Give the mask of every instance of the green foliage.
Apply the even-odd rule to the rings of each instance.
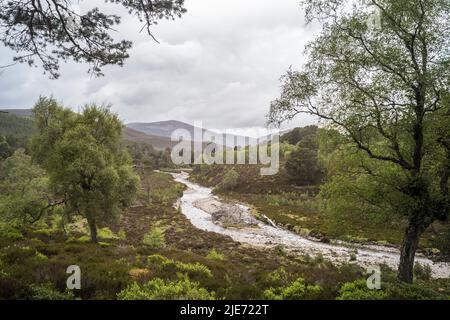
[[[431,242],[433,246],[439,250],[441,255],[446,259],[450,259],[450,232],[446,232],[442,233],[433,238]]]
[[[286,271],[284,267],[281,267],[268,274],[267,277],[266,282],[272,286],[274,287],[278,287],[285,286],[289,281],[290,276],[288,272]]]
[[[320,183],[323,178],[323,170],[318,159],[318,152],[317,135],[307,135],[299,143],[296,149],[291,152],[287,158],[285,165],[286,172],[290,181],[291,181],[298,185],[312,185]]]
[[[98,231],[98,237],[99,239],[108,241],[109,240],[116,240],[123,239],[123,233],[116,234],[113,232],[107,227],[103,227],[105,228],[100,228]]]
[[[155,203],[164,205],[168,206],[173,205],[178,198],[180,198],[183,192],[184,188],[184,186],[180,184],[176,184],[174,187],[161,189],[153,190],[150,195],[151,203]]]
[[[220,253],[213,248],[210,251],[206,257],[209,259],[217,261],[222,261],[226,260],[226,258],[224,254]]]
[[[31,285],[32,296],[31,299],[34,300],[73,300],[74,296],[72,292],[68,291],[64,292],[60,292],[54,289],[53,285],[49,283],[45,283],[47,284],[35,285]]]
[[[450,116],[450,72],[448,66],[449,46],[440,40],[446,37],[450,26],[450,3],[446,1],[429,1],[424,3],[413,0],[397,1],[389,0],[375,2],[381,20],[378,26],[370,26],[367,22],[373,15],[373,3],[351,6],[351,1],[335,1],[317,0],[304,2],[309,20],[319,20],[323,25],[321,33],[307,48],[308,60],[300,71],[289,70],[282,79],[281,97],[273,102],[268,116],[270,124],[277,124],[292,119],[300,113],[308,113],[323,120],[329,130],[335,133],[337,144],[326,153],[330,180],[327,205],[334,206],[340,211],[348,210],[359,205],[359,211],[374,213],[380,212],[390,216],[400,212],[408,221],[408,236],[404,240],[404,246],[413,251],[422,234],[434,221],[447,219],[450,213]],[[412,282],[413,259],[401,258],[399,278],[406,282]]]
[[[213,275],[210,269],[204,265],[199,263],[185,263],[167,258],[158,254],[148,256],[147,261],[147,265],[151,270],[155,270],[164,274],[169,275],[169,274],[173,275],[177,273],[187,274],[191,279],[194,277],[200,279],[208,278],[212,278]]]
[[[129,56],[129,52],[132,46],[132,42],[128,40],[117,40],[113,34],[123,19],[123,15],[113,14],[102,8],[95,7],[89,8],[82,14],[77,14],[76,3],[68,1],[63,3],[52,1],[35,0],[31,2],[24,2],[17,0],[11,0],[6,2],[0,2],[0,42],[16,54],[10,61],[16,63],[25,63],[30,66],[40,66],[53,78],[59,78],[60,62],[71,60],[78,63],[84,63],[88,65],[88,72],[95,76],[103,76],[102,69],[108,65],[114,65],[123,66],[124,62]],[[186,11],[184,7],[184,0],[169,0],[150,2],[119,0],[112,0],[109,4],[118,6],[117,11],[137,17],[143,24],[143,28],[154,39],[150,29],[160,20],[180,18]]]
[[[8,158],[12,153],[12,149],[9,145],[5,138],[2,136],[0,136],[0,160]]]
[[[180,272],[185,273],[192,276],[205,277],[210,278],[213,276],[212,273],[209,268],[199,263],[198,262],[193,264],[191,263],[186,263],[176,262],[176,267]]]
[[[55,100],[41,97],[33,110],[39,133],[33,138],[31,146],[33,157],[47,171],[52,189],[56,196],[63,198],[67,215],[77,214],[87,218],[93,241],[97,241],[96,236],[96,225],[98,220],[107,221],[132,204],[136,196],[139,180],[138,176],[133,172],[130,159],[121,142],[122,124],[116,115],[110,112],[108,108],[93,105],[85,107],[80,115],[59,105]]]
[[[173,168],[174,166],[171,160],[170,150],[155,150],[153,146],[146,143],[140,142],[127,142],[127,149],[134,162],[136,166],[144,168],[153,170],[158,169],[164,169]]]
[[[279,147],[280,158],[283,159],[287,159],[292,152],[293,151],[297,149],[296,145],[293,145],[286,142],[280,142]]]
[[[1,146],[2,142],[6,142],[9,148],[13,149],[24,148],[26,147],[29,139],[36,131],[36,127],[34,121],[30,118],[24,117],[20,117],[12,114],[0,112],[0,154],[2,148]]]
[[[285,256],[286,254],[284,246],[280,244],[279,244],[274,247],[274,252],[279,256]]]
[[[339,292],[338,300],[382,300],[388,298],[388,293],[383,290],[374,290],[368,289],[367,285],[366,280],[357,280],[357,281],[346,283],[342,286]]]
[[[430,280],[432,275],[432,271],[430,265],[423,265],[417,262],[416,262],[414,266],[414,274],[416,278],[416,279],[425,280]]]
[[[308,126],[295,128],[288,132],[284,134],[280,137],[280,142],[286,142],[290,144],[291,145],[296,145],[301,142],[306,138],[310,137],[311,136],[316,136],[318,131],[318,127],[314,125],[310,125],[312,126]]]
[[[300,277],[291,282],[288,280],[292,277],[285,271],[285,269],[281,267],[268,275],[267,280],[271,287],[264,291],[264,298],[270,300],[295,300],[312,299],[316,297],[322,290],[320,286],[314,285],[306,284],[303,278]]]
[[[140,286],[136,283],[131,284],[130,286],[119,293],[117,298],[120,300],[214,300],[215,296],[214,292],[209,292],[205,289],[200,287],[197,282],[192,282],[186,277],[181,279],[173,281],[169,281],[158,278],[151,280],[142,286]]]
[[[233,169],[231,169],[224,175],[222,180],[220,184],[216,187],[220,190],[230,190],[234,189],[237,185],[239,180],[239,174]]]
[[[49,203],[50,190],[49,189],[49,182],[44,170],[32,162],[31,157],[25,154],[23,150],[17,150],[13,155],[0,164],[0,219],[8,221],[30,222],[34,222],[42,217],[51,207]]]
[[[305,207],[311,209],[311,210],[318,209],[318,204],[316,200],[311,198],[308,192],[304,193],[288,192],[284,192],[284,193],[268,195],[265,196],[265,200],[271,205],[276,206],[286,206],[301,207]]]
[[[343,284],[339,292],[338,300],[418,300],[441,299],[446,299],[446,296],[435,291],[418,284],[410,284],[395,282],[390,282],[382,283],[382,288],[378,290],[372,290],[367,287],[366,280],[361,279],[353,282]]]
[[[0,238],[4,241],[17,241],[23,239],[24,237],[21,231],[10,223],[6,223],[0,222]]]
[[[328,182],[321,187],[321,195],[325,211],[337,216],[349,214],[362,214],[362,218],[374,221],[383,221],[383,219],[407,212],[412,206],[410,199],[403,194],[396,188],[397,184],[406,184],[406,177],[395,165],[381,162],[371,159],[351,145],[344,143],[341,135],[334,131],[330,131],[321,136],[320,144],[321,159],[328,171]],[[377,171],[378,175],[365,174],[365,170]]]
[[[151,228],[149,232],[144,235],[143,242],[145,245],[153,249],[158,249],[162,248],[166,246],[165,237],[165,232],[162,228],[155,226]]]

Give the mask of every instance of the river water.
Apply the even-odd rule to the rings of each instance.
[[[182,212],[196,228],[229,236],[235,241],[253,246],[269,248],[280,245],[290,252],[302,255],[316,256],[321,255],[326,259],[338,264],[349,262],[357,264],[363,267],[375,266],[385,264],[394,269],[399,265],[399,250],[391,247],[375,245],[357,245],[341,242],[329,244],[305,238],[292,232],[258,221],[257,227],[225,228],[213,222],[210,214],[196,207],[194,202],[210,198],[211,200],[222,201],[212,194],[212,189],[203,187],[188,180],[190,174],[183,172],[181,173],[171,173],[175,180],[187,186],[179,203]],[[416,254],[416,263],[431,266],[432,276],[436,278],[448,278],[450,274],[450,263],[434,262],[422,255]],[[242,205],[240,205],[245,211],[250,209]]]

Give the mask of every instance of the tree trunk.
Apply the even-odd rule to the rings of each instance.
[[[413,283],[413,273],[415,254],[418,247],[419,240],[422,233],[424,229],[418,224],[410,223],[406,230],[405,234],[401,248],[400,255],[400,263],[398,269],[398,280],[404,282],[409,283]]]
[[[91,217],[92,218],[87,218],[90,231],[91,241],[91,242],[96,243],[98,243],[97,232],[97,228],[95,218]]]

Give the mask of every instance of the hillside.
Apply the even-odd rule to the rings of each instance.
[[[36,129],[33,120],[26,117],[20,117],[10,113],[0,112],[0,136],[4,136],[12,147],[25,147],[28,139],[32,136]]]
[[[151,135],[170,138],[173,131],[177,129],[182,129],[186,130],[190,132],[192,136],[196,127],[186,123],[180,121],[171,120],[165,121],[146,123],[130,123],[126,125],[127,127],[146,134]],[[204,128],[202,132],[206,131]]]
[[[1,108],[0,113],[7,113],[21,117],[31,117],[32,115],[32,110],[30,109],[2,109]]]
[[[178,129],[182,129],[189,132],[193,142],[194,140],[194,132],[196,129],[200,130],[200,129],[192,125],[180,121],[172,120],[165,121],[146,123],[130,123],[125,126],[132,129],[146,134],[151,136],[155,136],[162,137],[170,139],[173,132]],[[244,141],[245,137],[237,135],[232,135],[236,141]],[[217,135],[218,133],[214,131],[207,129],[203,128],[202,131],[203,133],[207,132],[213,135]],[[253,141],[246,141],[245,144],[253,145],[257,142]],[[238,145],[243,146],[244,144],[239,143]],[[234,147],[230,143],[229,147]]]
[[[0,135],[7,137],[11,140],[18,140],[19,146],[25,146],[26,140],[33,134],[35,129],[33,122],[33,120],[29,118],[32,117],[32,113],[31,109],[4,109],[0,111]],[[170,140],[170,134],[168,138],[164,136],[152,134],[146,134],[131,128],[125,127],[123,131],[123,137],[125,141],[145,143],[153,146],[157,150],[162,150],[173,147],[175,143]],[[177,121],[169,121],[174,123]]]
[[[170,138],[159,136],[147,134],[135,130],[127,127],[123,128],[123,139],[126,141],[144,143],[151,145],[158,150],[162,150],[173,147],[177,142],[172,142]]]

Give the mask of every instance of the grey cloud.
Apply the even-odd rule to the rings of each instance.
[[[39,69],[31,69],[26,66],[16,66],[6,69],[0,77],[0,107],[30,107],[40,94],[48,95],[52,94],[59,100],[75,108],[88,102],[111,103],[114,110],[127,122],[175,119],[190,122],[202,120],[206,127],[223,128],[263,127],[270,102],[279,94],[279,78],[290,65],[301,66],[303,48],[317,30],[315,26],[306,26],[297,0],[270,1],[262,0],[186,0],[188,12],[182,19],[175,21],[164,21],[152,29],[161,43],[157,44],[143,33],[139,35],[140,23],[131,17],[125,17],[116,37],[133,39],[134,43],[130,58],[123,68],[112,66],[104,70],[106,76],[102,78],[91,78],[86,73],[86,66],[70,63],[62,67],[62,77],[57,81],[48,80]],[[6,64],[12,55],[6,49],[0,48],[0,65]],[[310,117],[297,122],[303,124],[311,122]],[[100,4],[109,10],[112,6]]]

